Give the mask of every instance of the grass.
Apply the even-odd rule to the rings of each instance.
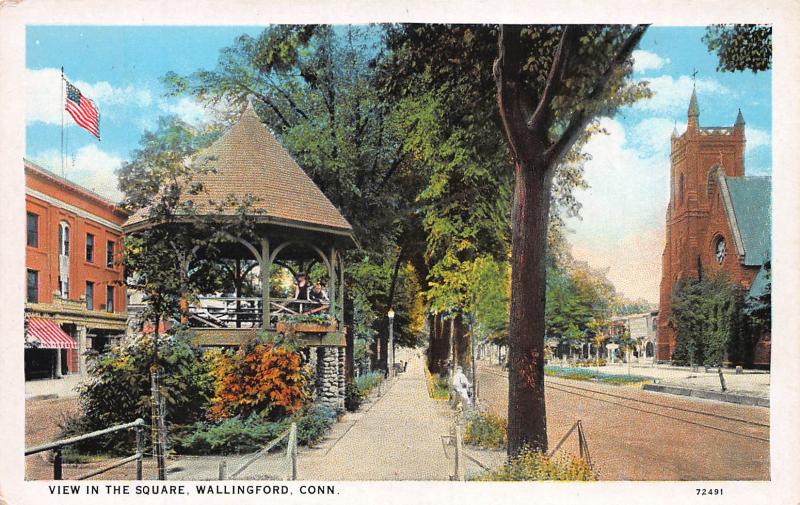
[[[564,368],[552,366],[545,366],[545,375],[574,380],[593,381],[617,385],[642,383],[643,382],[652,382],[655,378],[647,376],[622,374],[608,374],[599,372],[586,368]]]
[[[430,397],[435,400],[449,400],[449,388],[446,380],[442,378],[437,374],[431,374],[426,366],[425,370],[428,392]]]

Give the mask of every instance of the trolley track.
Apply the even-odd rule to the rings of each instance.
[[[553,379],[548,377],[544,387],[563,393],[617,406],[646,414],[700,427],[706,429],[721,432],[762,442],[769,443],[769,424],[708,411],[703,409],[695,409],[682,407],[674,404],[675,402],[659,402],[652,399],[635,398],[598,389],[570,384],[564,380]],[[480,372],[506,378],[507,374],[484,368]]]

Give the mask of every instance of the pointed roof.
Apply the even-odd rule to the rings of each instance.
[[[734,239],[738,256],[743,264],[749,266],[758,266],[771,259],[771,177],[765,176],[742,176],[734,177],[724,176],[722,170],[718,169],[717,174],[720,185],[720,194],[728,223]]]
[[[679,135],[677,128],[677,125],[675,125],[672,134],[672,138],[677,138]]]
[[[694,86],[692,93],[688,110],[688,117],[699,117],[699,109],[697,101],[696,90]]]
[[[193,162],[199,173],[193,178],[192,184],[201,183],[202,189],[196,194],[185,193],[180,197],[184,201],[191,201],[199,215],[222,215],[235,214],[237,203],[220,209],[219,204],[232,197],[239,202],[248,197],[255,198],[252,206],[257,213],[259,221],[291,225],[310,225],[352,234],[352,227],[268,129],[262,124],[250,101],[237,122],[231,127],[215,142],[196,156]],[[147,220],[147,210],[143,209],[136,212],[126,223],[126,228]]]
[[[741,109],[739,109],[735,123],[735,126],[741,126],[745,125],[745,123]]]

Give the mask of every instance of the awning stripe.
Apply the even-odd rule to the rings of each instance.
[[[49,319],[29,317],[27,321],[27,334],[30,339],[38,341],[40,344],[39,348],[52,349],[77,349],[77,342],[70,337],[64,330],[59,327],[57,323]]]

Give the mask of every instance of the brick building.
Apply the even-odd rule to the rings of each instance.
[[[694,90],[689,103],[687,129],[681,136],[674,130],[671,141],[670,198],[666,214],[666,243],[662,258],[662,274],[657,335],[656,358],[660,361],[670,360],[676,344],[676,332],[670,321],[671,298],[676,282],[683,277],[695,277],[721,270],[755,296],[765,287],[771,252],[771,178],[745,176],[744,157],[746,139],[744,119],[740,111],[733,126],[719,127],[700,127],[699,122],[699,107]],[[754,365],[769,366],[769,336],[764,336],[756,345]]]
[[[26,304],[25,367],[26,379],[60,376],[64,373],[85,373],[85,352],[90,349],[100,350],[111,338],[126,333],[125,291],[121,261],[122,245],[122,225],[129,215],[114,203],[25,159],[24,164],[26,187],[26,275],[27,281]]]

